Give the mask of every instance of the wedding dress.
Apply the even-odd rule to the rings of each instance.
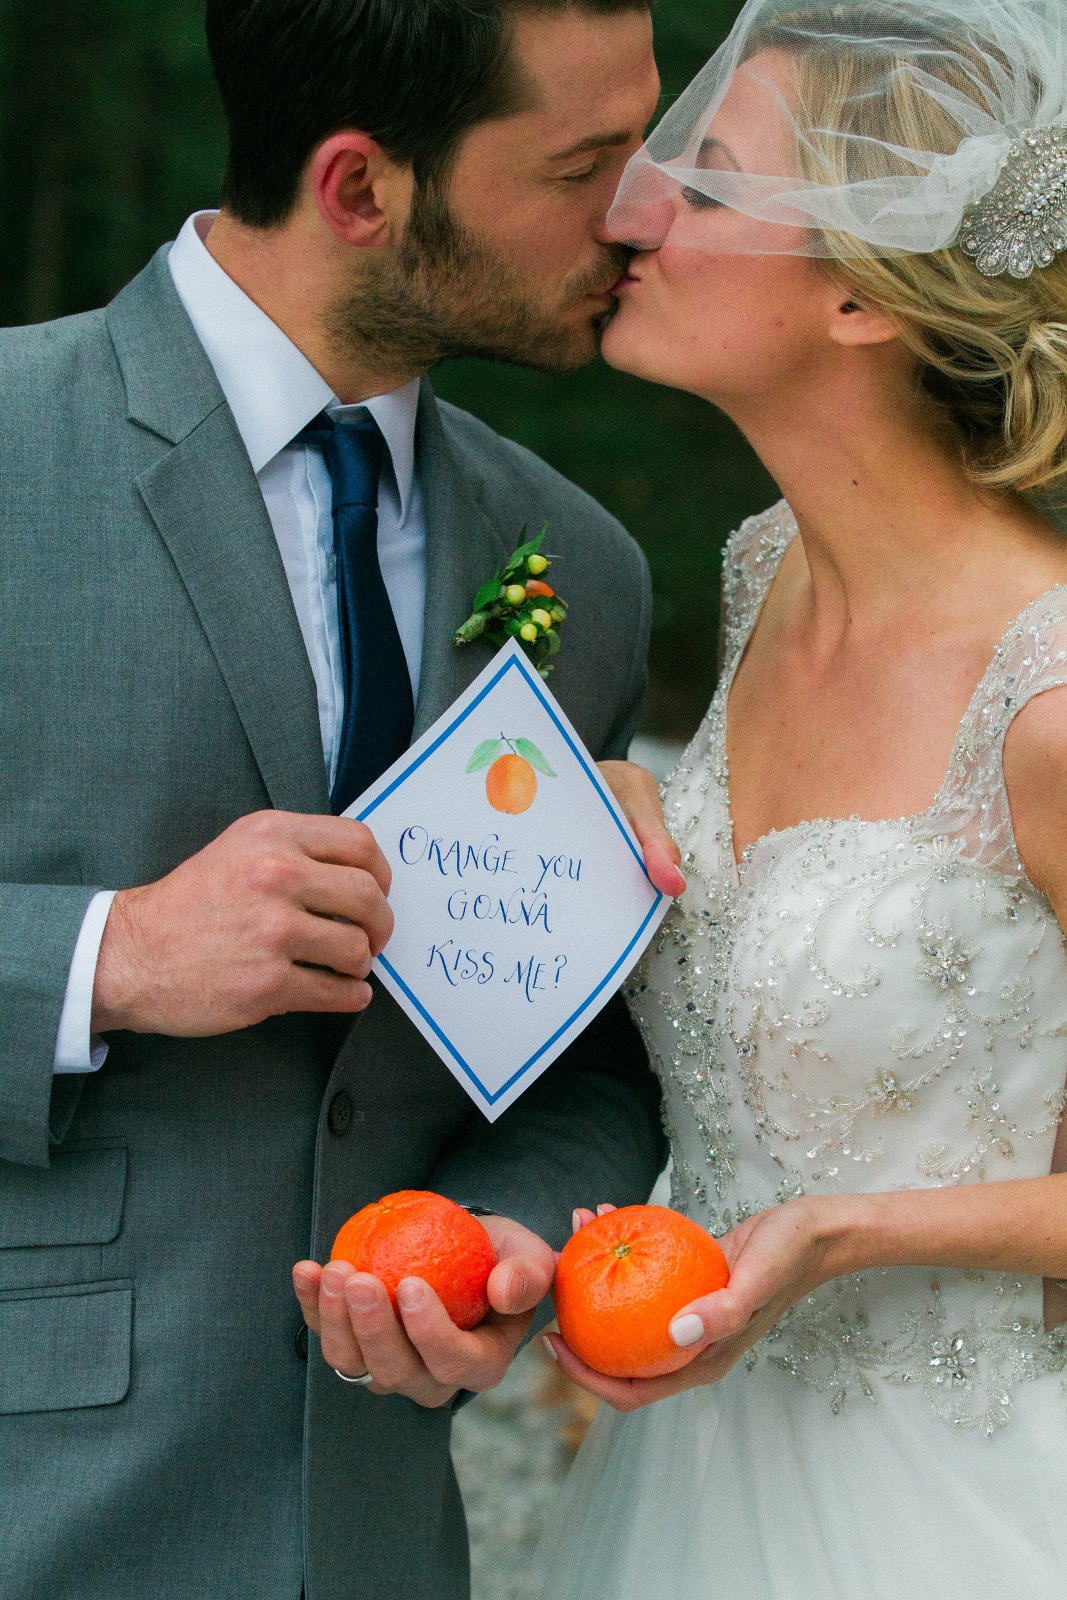
[[[960,724],[947,773],[929,810],[897,821],[815,820],[766,834],[734,861],[724,729],[732,679],[795,523],[784,503],[741,527],[725,553],[726,668],[706,720],[666,787],[666,816],[682,847],[689,886],[629,984],[629,998],[662,1081],[673,1156],[673,1205],[720,1235],[751,1214],[798,1194],[974,1183],[1048,1174],[1067,1075],[1067,952],[1048,901],[1027,879],[1016,851],[1002,773],[1002,741],[1013,716],[1037,692],[1067,684],[1067,585],[1040,596],[1009,626]],[[547,1561],[545,1600],[1064,1600],[1067,1578],[1067,1330],[1044,1330],[1041,1280],[1007,1275],[910,1268],[868,1272],[830,1283],[801,1302],[722,1380],[623,1417],[602,1407],[567,1482]]]

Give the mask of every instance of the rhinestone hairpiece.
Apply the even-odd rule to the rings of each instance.
[[[1007,273],[1018,280],[1028,279],[1036,268],[1048,266],[1059,252],[1067,249],[1067,127],[1028,130],[1009,150],[1005,166],[992,190],[964,213],[959,245],[987,278]]]

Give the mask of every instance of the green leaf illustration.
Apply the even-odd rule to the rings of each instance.
[[[529,740],[524,738],[518,738],[513,741],[516,751],[538,771],[547,776],[553,777],[557,776],[538,747]]]
[[[473,753],[464,771],[469,774],[485,769],[504,748],[504,740],[498,739],[488,739],[479,744]]]

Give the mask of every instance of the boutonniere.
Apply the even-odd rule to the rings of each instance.
[[[522,544],[492,578],[482,585],[474,596],[472,614],[454,634],[454,643],[462,646],[482,637],[498,648],[514,637],[544,678],[548,676],[560,647],[560,629],[567,612],[567,605],[543,578],[552,561],[539,551],[547,529],[547,525],[535,539]]]

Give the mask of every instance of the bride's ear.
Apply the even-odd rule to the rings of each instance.
[[[842,293],[831,303],[829,333],[832,340],[842,346],[853,347],[891,342],[898,337],[898,330],[883,313],[865,306],[858,300]]]

